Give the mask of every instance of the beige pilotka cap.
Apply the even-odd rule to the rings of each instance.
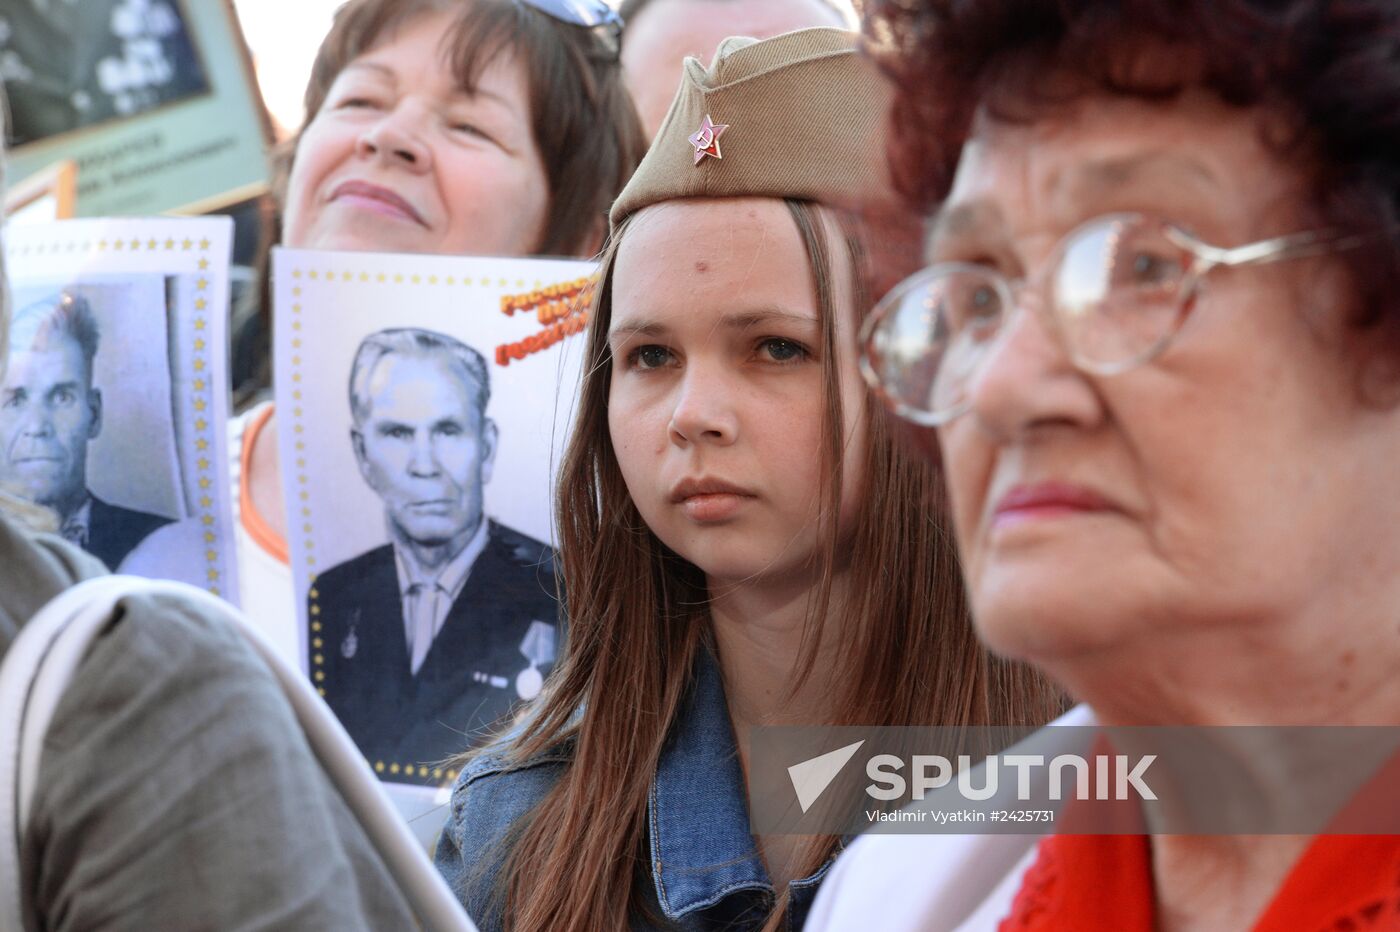
[[[884,146],[891,89],[872,63],[857,51],[858,34],[838,29],[813,27],[768,39],[730,38],[722,42],[708,70],[694,57],[685,60],[680,89],[651,147],[609,213],[612,226],[645,207],[672,199],[747,196],[810,200],[841,207],[888,203],[893,198]]]

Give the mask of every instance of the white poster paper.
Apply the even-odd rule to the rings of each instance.
[[[282,250],[274,256],[277,406],[293,565],[307,672],[384,780],[440,788],[456,777],[452,758],[470,748],[539,691],[558,651],[560,631],[552,546],[552,486],[574,408],[594,264],[567,260],[482,259]]]

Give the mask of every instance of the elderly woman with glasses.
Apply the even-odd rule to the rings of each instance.
[[[1389,2],[1116,2],[1112,0],[887,1],[866,7],[876,52],[898,85],[892,158],[910,198],[934,212],[925,268],[881,301],[862,332],[865,375],[894,409],[920,426],[946,472],[956,533],[979,636],[999,654],[1033,662],[1085,704],[1075,719],[1113,726],[1390,726],[1400,721],[1400,278],[1400,8]],[[1054,836],[1023,851],[950,837],[870,837],[855,845],[827,883],[810,928],[1093,930],[1400,928],[1400,837],[1328,834]],[[1257,774],[1261,803],[1285,814],[1295,801],[1277,772]]]

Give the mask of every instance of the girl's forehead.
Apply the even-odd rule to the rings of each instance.
[[[678,246],[693,252],[705,251],[712,253],[748,244],[759,245],[768,240],[780,229],[796,229],[786,202],[770,198],[711,198],[698,197],[671,200],[646,207],[631,218],[621,243],[622,253],[669,251]]]
[[[779,309],[798,315],[816,317],[816,300],[809,255],[788,208],[782,201],[743,200],[673,201],[640,212],[623,234],[612,274],[612,329],[632,318],[703,319],[766,308]]]

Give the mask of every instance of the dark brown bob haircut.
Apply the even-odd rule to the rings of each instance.
[[[419,15],[446,10],[459,12],[442,42],[445,54],[462,89],[472,93],[484,68],[500,53],[513,53],[521,61],[528,79],[533,136],[542,157],[549,189],[545,237],[538,250],[541,255],[580,255],[600,243],[608,209],[647,150],[647,140],[633,104],[622,82],[621,67],[611,41],[591,29],[562,22],[519,0],[350,0],[339,11],[317,54],[304,99],[307,124],[315,118],[337,76],[352,60],[387,40],[394,31]],[[280,152],[277,191],[282,195],[300,134]]]
[[[1350,271],[1355,290],[1354,325],[1374,332],[1374,345],[1392,372],[1400,365],[1400,4],[1394,0],[866,0],[866,45],[896,85],[890,154],[897,185],[913,204],[927,213],[946,196],[975,115],[981,111],[998,120],[1026,122],[1047,118],[1086,95],[1107,93],[1167,102],[1188,89],[1205,89],[1231,105],[1268,111],[1286,129],[1266,140],[1281,157],[1311,172],[1312,211],[1321,227],[1360,236],[1366,245],[1337,254]]]

